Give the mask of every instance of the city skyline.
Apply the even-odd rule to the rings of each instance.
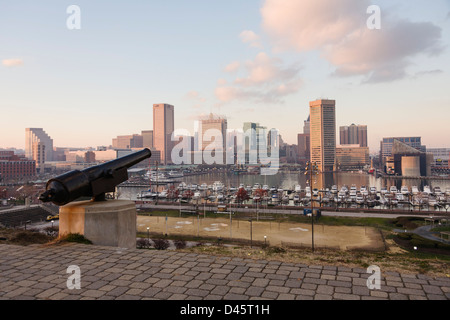
[[[0,129],[0,148],[24,148],[23,128],[43,128],[54,140],[54,145],[63,147],[91,147],[110,144],[113,137],[153,130],[152,107],[154,103],[166,103],[175,106],[175,128],[184,128],[193,133],[194,121],[200,116],[211,113],[226,115],[229,129],[241,128],[244,122],[259,123],[265,127],[278,129],[285,142],[295,144],[309,113],[309,102],[320,98],[336,100],[336,128],[358,122],[368,126],[368,142],[371,152],[376,152],[383,137],[400,136],[420,136],[427,148],[448,147],[447,138],[450,132],[445,120],[450,118],[450,95],[447,89],[450,78],[447,68],[450,63],[448,52],[450,21],[450,2],[446,0],[436,1],[431,5],[424,1],[378,1],[381,11],[381,30],[369,30],[366,25],[368,1],[345,0],[338,5],[331,1],[265,0],[261,1],[209,3],[204,1],[171,4],[151,1],[145,4],[134,1],[125,4],[77,1],[81,14],[81,30],[69,30],[66,25],[68,4],[51,1],[44,5],[28,1],[2,1],[0,15],[0,28],[10,31],[0,37],[3,50],[0,56],[0,108],[8,117]],[[301,19],[313,14],[316,19]]]

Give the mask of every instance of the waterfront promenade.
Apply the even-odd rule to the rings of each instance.
[[[370,275],[366,269],[324,265],[307,265],[300,263],[288,263],[276,261],[247,259],[167,250],[126,249],[79,244],[39,245],[23,246],[0,244],[0,300],[34,299],[67,300],[139,300],[143,299],[176,300],[309,300],[450,300],[450,277],[433,277],[417,274],[403,274],[395,272],[381,272],[380,289],[368,289],[367,280]],[[78,266],[80,271],[80,289],[68,289],[68,281],[72,274],[67,272],[69,266]]]

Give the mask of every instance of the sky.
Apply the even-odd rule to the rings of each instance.
[[[156,102],[175,105],[175,126],[193,133],[195,120],[211,112],[228,118],[228,129],[241,129],[244,122],[257,122],[266,127],[278,129],[285,143],[295,144],[309,113],[309,102],[318,99],[336,99],[337,142],[340,125],[367,124],[370,152],[378,152],[382,137],[403,136],[420,136],[427,147],[450,147],[450,47],[450,0],[381,0],[377,1],[361,0],[220,0],[122,1],[46,0],[40,1],[0,0],[0,148],[25,148],[25,128],[33,127],[42,128],[53,138],[55,147],[93,147],[111,144],[113,138],[152,129],[152,107]],[[68,8],[72,5],[79,6],[79,15]],[[379,7],[379,13],[367,9],[373,5]]]

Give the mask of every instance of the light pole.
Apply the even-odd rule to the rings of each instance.
[[[147,238],[149,242],[149,229],[151,228],[147,227]]]
[[[249,219],[250,225],[250,246],[252,249],[252,219]]]
[[[310,175],[310,179],[311,197],[311,218],[312,230],[311,228],[312,234],[312,252],[314,252],[314,205],[314,201],[313,196],[314,198],[313,185],[313,175],[317,174],[318,172],[318,167],[315,161],[314,163],[308,161],[307,163],[307,167],[305,169],[305,175]]]

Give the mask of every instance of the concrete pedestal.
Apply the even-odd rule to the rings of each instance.
[[[137,220],[135,203],[133,201],[121,200],[99,201],[101,202],[87,201],[82,201],[70,203],[60,208],[59,219],[59,235],[62,236],[71,233],[77,233],[82,235],[96,245],[100,245],[127,248],[136,248],[136,224]]]

